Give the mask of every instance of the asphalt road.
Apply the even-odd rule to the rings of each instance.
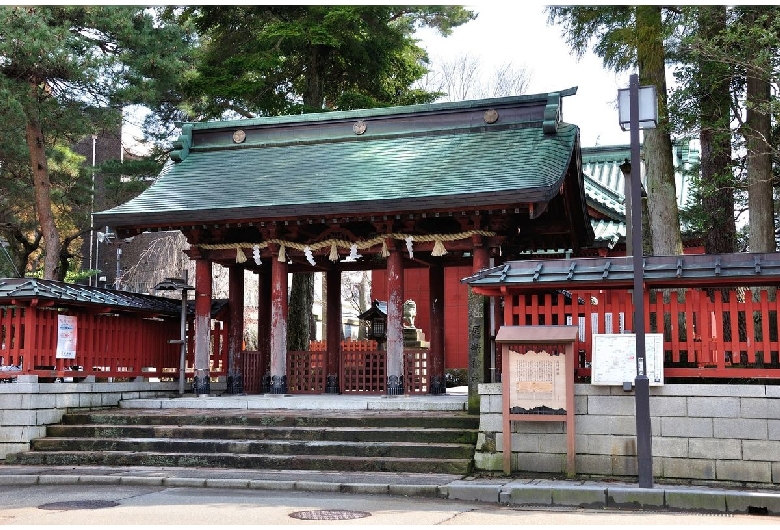
[[[685,526],[694,525],[770,525],[780,528],[780,516],[591,510],[572,508],[550,509],[533,509],[440,499],[407,498],[384,495],[356,495],[336,493],[131,486],[68,486],[0,486],[0,525],[26,526],[33,525],[206,525],[223,527],[229,525],[280,525],[399,526],[465,525],[486,527],[528,525],[562,526],[643,525]]]

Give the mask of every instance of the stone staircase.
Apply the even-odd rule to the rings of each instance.
[[[479,418],[462,412],[422,411],[372,411],[280,410],[275,411],[167,409],[112,409],[64,415],[61,424],[47,426],[47,437],[31,440],[31,451],[9,455],[5,463],[19,465],[201,467],[245,469],[412,473],[469,474],[472,470]]]

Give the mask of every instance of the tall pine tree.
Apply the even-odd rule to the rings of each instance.
[[[26,146],[38,228],[44,243],[43,277],[47,279],[63,279],[66,271],[61,260],[62,238],[57,222],[58,210],[55,203],[50,163],[54,145],[71,145],[103,124],[116,118],[117,111],[129,104],[156,104],[175,89],[181,76],[189,68],[187,59],[193,40],[179,25],[162,24],[153,10],[128,6],[0,6],[0,91],[6,98],[6,106],[15,110],[15,128],[5,132],[16,143],[23,142]]]

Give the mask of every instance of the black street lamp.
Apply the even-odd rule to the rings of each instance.
[[[0,237],[0,246],[4,253],[7,258],[8,262],[11,266],[16,274],[17,277],[22,277],[17,268],[14,262],[7,249],[10,245],[5,238]]]
[[[179,387],[179,394],[184,395],[186,358],[187,346],[186,326],[187,312],[187,291],[196,289],[194,287],[187,284],[187,272],[185,269],[184,274],[184,279],[174,278],[167,278],[154,286],[154,290],[177,290],[181,292],[180,340],[169,340],[168,343],[180,345]]]
[[[644,297],[641,204],[640,146],[639,133],[640,129],[653,128],[657,125],[657,99],[655,86],[639,86],[638,74],[631,74],[629,88],[618,90],[619,122],[622,130],[630,130],[631,166],[631,232],[634,278],[633,286],[634,306],[634,330],[636,338],[636,377],[634,382],[636,419],[638,480],[641,488],[653,488],[652,457],[652,437],[649,404],[649,379],[647,375],[644,311]]]

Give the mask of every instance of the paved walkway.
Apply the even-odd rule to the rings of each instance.
[[[780,491],[759,491],[655,484],[653,488],[640,488],[632,483],[502,477],[480,478],[453,475],[284,471],[133,467],[76,467],[0,465],[0,486],[75,485],[187,487],[309,491],[439,498],[520,506],[606,508],[617,509],[672,510],[723,513],[751,513],[759,515],[780,515]]]
[[[655,509],[780,515],[780,487],[776,490],[748,490],[733,488],[655,484],[653,488],[639,488],[636,483],[609,481],[561,480],[502,476],[478,477],[456,475],[330,472],[314,471],[284,471],[195,468],[28,466],[0,465],[0,486],[63,484],[137,485],[169,487],[235,488],[265,490],[288,490],[431,497],[522,506],[555,506],[626,509]],[[122,401],[121,408],[126,410],[186,408],[190,409],[263,410],[293,409],[297,410],[390,411],[466,411],[467,395],[464,388],[456,388],[441,396],[352,396],[348,395],[244,396],[190,396]]]

